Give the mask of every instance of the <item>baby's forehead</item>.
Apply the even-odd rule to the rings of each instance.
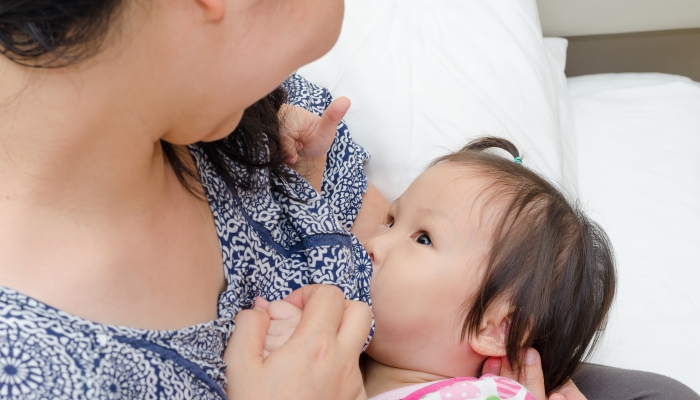
[[[462,223],[469,222],[481,224],[491,222],[499,215],[504,203],[498,194],[499,190],[492,177],[475,167],[453,162],[446,162],[431,167],[419,176],[398,201],[408,207],[428,210],[433,214]]]
[[[460,206],[475,204],[479,205],[487,200],[485,195],[493,188],[493,180],[488,178],[483,172],[472,166],[451,162],[445,162],[431,167],[422,173],[413,183],[404,195],[417,196],[426,199],[439,200],[446,200]]]

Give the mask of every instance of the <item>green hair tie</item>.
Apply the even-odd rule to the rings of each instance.
[[[523,165],[522,164],[522,162],[521,157],[515,157],[514,159],[515,163]]]

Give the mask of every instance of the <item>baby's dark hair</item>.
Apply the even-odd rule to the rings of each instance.
[[[531,170],[511,160],[482,151],[488,148],[501,148],[519,160],[520,155],[514,144],[502,138],[486,137],[471,142],[459,151],[437,159],[431,165],[447,162],[468,165],[479,175],[489,177],[493,183],[486,187],[485,194],[505,210],[496,222],[493,242],[480,288],[465,308],[465,316],[462,327],[462,339],[477,334],[479,327],[489,308],[506,296],[510,301],[510,312],[506,338],[506,356],[516,372],[521,371],[525,348],[532,347],[540,353],[547,394],[558,388],[571,377],[597,343],[603,331],[615,292],[616,276],[612,246],[605,232],[549,182]]]

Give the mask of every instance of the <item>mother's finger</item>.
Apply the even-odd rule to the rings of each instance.
[[[586,400],[586,397],[579,391],[577,387],[572,380],[570,380],[566,383],[551,396],[549,400]]]
[[[347,346],[351,349],[357,349],[359,354],[366,341],[371,328],[372,318],[372,313],[370,308],[366,303],[358,301],[345,300],[345,307],[340,326],[338,330],[338,341],[342,344]]]
[[[288,296],[285,300],[303,310],[301,320],[291,338],[308,336],[312,332],[316,332],[321,331],[334,337],[337,335],[345,306],[344,303],[345,299],[341,290],[335,286],[318,284],[303,287],[298,289]]]
[[[490,373],[511,379],[518,382],[528,390],[533,395],[539,400],[548,400],[545,393],[543,372],[541,366],[540,358],[538,352],[534,349],[530,348],[526,352],[519,376],[513,371],[506,357],[501,357],[499,362],[492,359],[487,359],[482,369],[483,374]],[[496,370],[501,370],[497,374]]]
[[[501,369],[502,361],[500,357],[489,357],[484,363],[482,367],[482,375],[486,374],[499,375],[501,374]]]
[[[539,400],[545,400],[547,399],[545,391],[543,371],[541,365],[541,360],[538,353],[535,349],[529,348],[526,353],[520,379],[512,378],[518,381],[531,393]]]
[[[238,313],[235,319],[236,326],[229,340],[225,356],[225,360],[229,366],[233,368],[238,365],[249,366],[253,366],[262,363],[263,359],[263,351],[267,330],[269,326],[270,320],[266,311],[261,308],[257,307],[251,310],[244,310]]]

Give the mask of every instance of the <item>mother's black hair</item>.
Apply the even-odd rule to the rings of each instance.
[[[22,65],[39,68],[62,67],[78,62],[96,53],[110,29],[111,24],[123,0],[66,0],[62,1],[42,0],[1,0],[0,5],[0,47],[3,54],[8,58]]]
[[[0,5],[0,52],[11,61],[24,66],[34,68],[62,68],[81,62],[99,52],[109,32],[114,28],[123,0],[1,0]],[[270,171],[270,180],[274,177],[285,178],[289,177],[284,161],[279,135],[280,123],[277,113],[286,100],[286,92],[280,87],[245,110],[242,120],[232,134],[221,140],[208,143],[198,143],[225,182],[236,187],[248,189],[255,187],[259,181],[253,179],[255,170],[266,169]],[[201,196],[196,168],[188,162],[186,149],[161,140],[164,155],[182,184],[195,195]],[[248,169],[246,174],[236,174],[229,167],[226,159],[234,161]],[[282,190],[279,185],[271,185],[274,190]]]
[[[462,337],[477,335],[482,321],[491,307],[504,300],[510,302],[509,320],[505,342],[506,356],[516,372],[521,370],[524,348],[533,347],[540,353],[547,394],[557,389],[568,380],[595,346],[603,331],[615,292],[616,276],[612,247],[605,232],[549,182],[531,170],[513,161],[481,151],[493,147],[508,151],[514,158],[520,156],[517,148],[509,141],[493,136],[471,142],[459,151],[437,159],[432,165],[448,162],[470,167],[470,173],[488,177],[491,183],[485,190],[490,207],[497,207],[501,216],[495,225],[491,250],[487,257],[484,275],[475,297],[465,302]]]

